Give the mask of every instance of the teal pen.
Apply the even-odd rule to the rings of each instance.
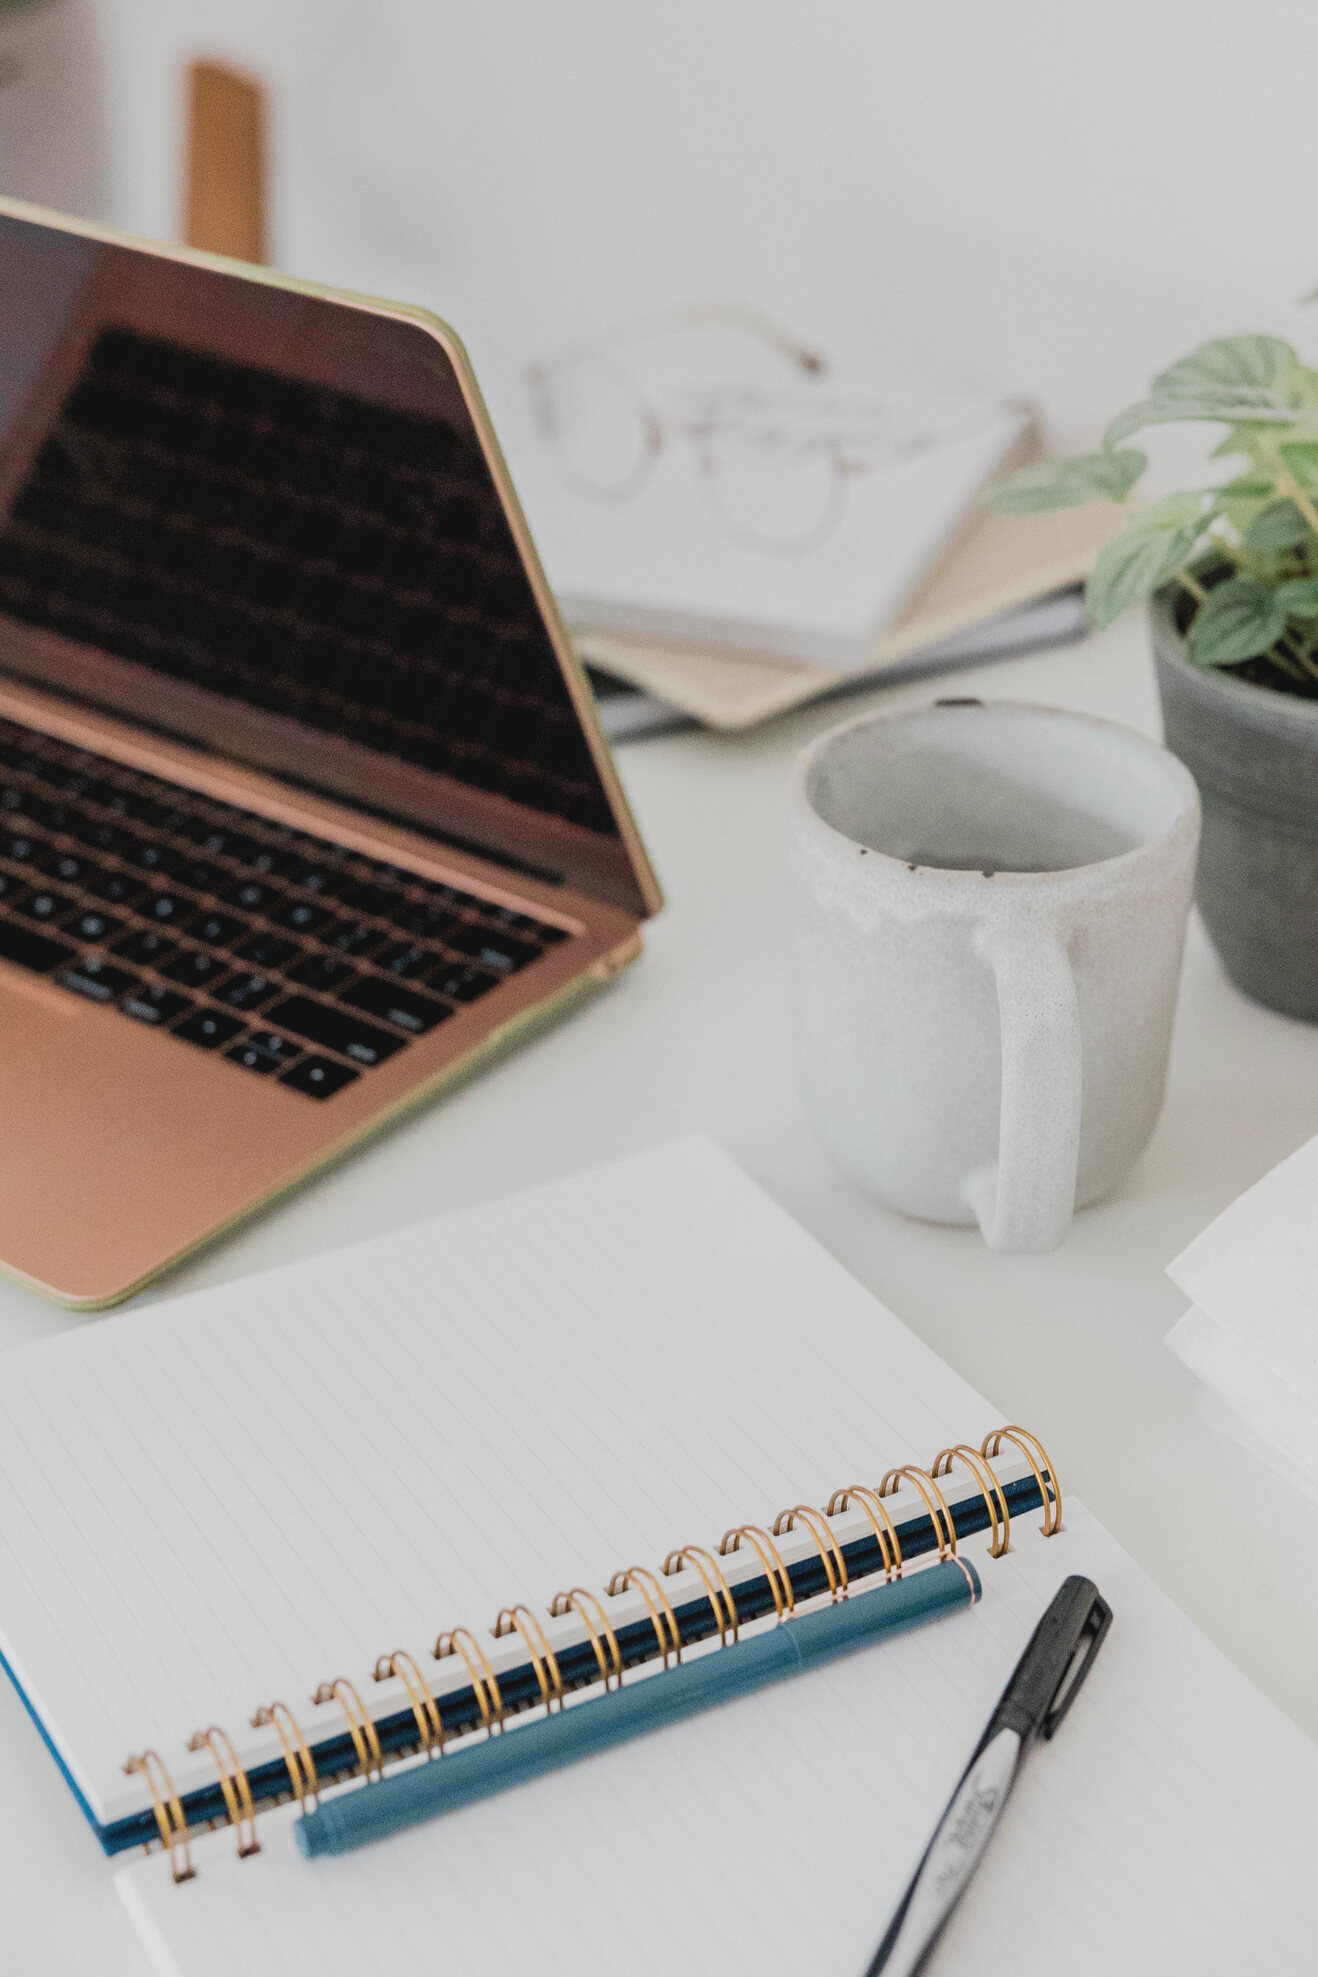
[[[505,1732],[472,1742],[446,1755],[333,1798],[296,1822],[297,1843],[306,1858],[348,1852],[813,1668],[974,1603],[982,1594],[975,1568],[954,1555],[933,1566],[814,1611],[796,1615],[765,1632]]]

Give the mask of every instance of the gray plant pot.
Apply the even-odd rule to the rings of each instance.
[[[1173,617],[1173,593],[1167,589],[1152,600],[1151,626],[1167,746],[1187,765],[1199,785],[1204,819],[1195,896],[1204,921],[1231,979],[1252,999],[1291,1016],[1318,1023],[1318,701],[1304,700],[1191,664]]]

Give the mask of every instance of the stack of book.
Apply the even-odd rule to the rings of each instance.
[[[1121,511],[1110,504],[1024,518],[991,514],[979,502],[986,483],[1041,454],[1037,421],[1029,407],[829,371],[825,361],[753,318],[714,321],[713,310],[606,337],[529,372],[536,419],[513,442],[513,466],[530,522],[575,647],[594,680],[606,729],[617,738],[689,718],[723,730],[743,728],[883,674],[965,665],[1081,635],[1086,627],[1081,587],[1098,552],[1120,527]]]

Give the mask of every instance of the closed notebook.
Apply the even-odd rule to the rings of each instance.
[[[527,1637],[493,1628],[520,1603],[567,1668],[589,1669],[591,1638],[578,1606],[554,1617],[555,1592],[586,1588],[622,1638],[647,1612],[635,1586],[610,1596],[618,1571],[646,1567],[680,1614],[700,1609],[705,1580],[671,1554],[696,1545],[743,1599],[762,1576],[749,1547],[719,1551],[730,1527],[772,1529],[804,1597],[825,1556],[816,1529],[862,1564],[869,1525],[856,1490],[908,1465],[927,1474],[940,1450],[978,1449],[1005,1418],[930,1353],[705,1140],[690,1140],[527,1196],[8,1354],[0,1436],[0,1632],[8,1665],[108,1846],[136,1845],[156,1831],[149,1776],[124,1764],[153,1750],[180,1805],[218,1827],[189,1835],[194,1878],[177,1883],[160,1848],[121,1875],[124,1898],[161,1973],[450,1970],[859,1970],[1008,1672],[1050,1594],[1069,1572],[1092,1575],[1117,1612],[1110,1640],[1059,1740],[1027,1773],[992,1859],[953,1924],[948,1969],[1043,1971],[1303,1969],[1318,1914],[1308,1869],[1318,1837],[1318,1767],[1312,1747],[1195,1632],[1064,1490],[1063,1529],[1044,1537],[1057,1476],[1030,1436],[1004,1441],[991,1461],[1014,1511],[1003,1557],[968,1459],[939,1479],[985,1597],[957,1616],[354,1855],[308,1863],[295,1850],[296,1802],[256,1812],[258,1851],[239,1857],[220,1782],[292,1777],[278,1729],[295,1721],[327,1794],[358,1792],[348,1684],[390,1765],[451,1761],[405,1754],[418,1743],[400,1649],[457,1737],[473,1691],[465,1656],[432,1652],[459,1629],[514,1692]],[[883,1503],[915,1571],[934,1546],[923,1486],[909,1472]]]

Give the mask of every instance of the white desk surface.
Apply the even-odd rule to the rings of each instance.
[[[670,903],[648,935],[645,958],[597,1003],[170,1279],[163,1295],[227,1280],[588,1168],[698,1126],[710,1132],[821,1241],[1010,1418],[1041,1432],[1062,1476],[1204,1631],[1309,1734],[1318,1734],[1314,1652],[1318,1637],[1318,1510],[1199,1419],[1192,1380],[1162,1343],[1185,1302],[1163,1274],[1165,1263],[1240,1191],[1318,1130],[1318,1031],[1251,1006],[1228,983],[1197,922],[1191,926],[1166,1106],[1150,1146],[1116,1197],[1081,1214],[1062,1249],[1042,1257],[997,1257],[970,1231],[910,1222],[865,1200],[830,1165],[806,1127],[794,1084],[784,963],[784,787],[793,749],[828,725],[866,707],[916,705],[954,691],[1067,706],[1160,733],[1145,628],[1135,619],[1083,644],[811,710],[740,739],[692,733],[632,744],[620,754],[624,778]],[[0,1865],[6,1969],[24,1977],[141,1977],[146,1962],[110,1888],[110,1870],[12,1689],[0,1681]],[[46,1336],[79,1321],[0,1285],[0,1347]]]

